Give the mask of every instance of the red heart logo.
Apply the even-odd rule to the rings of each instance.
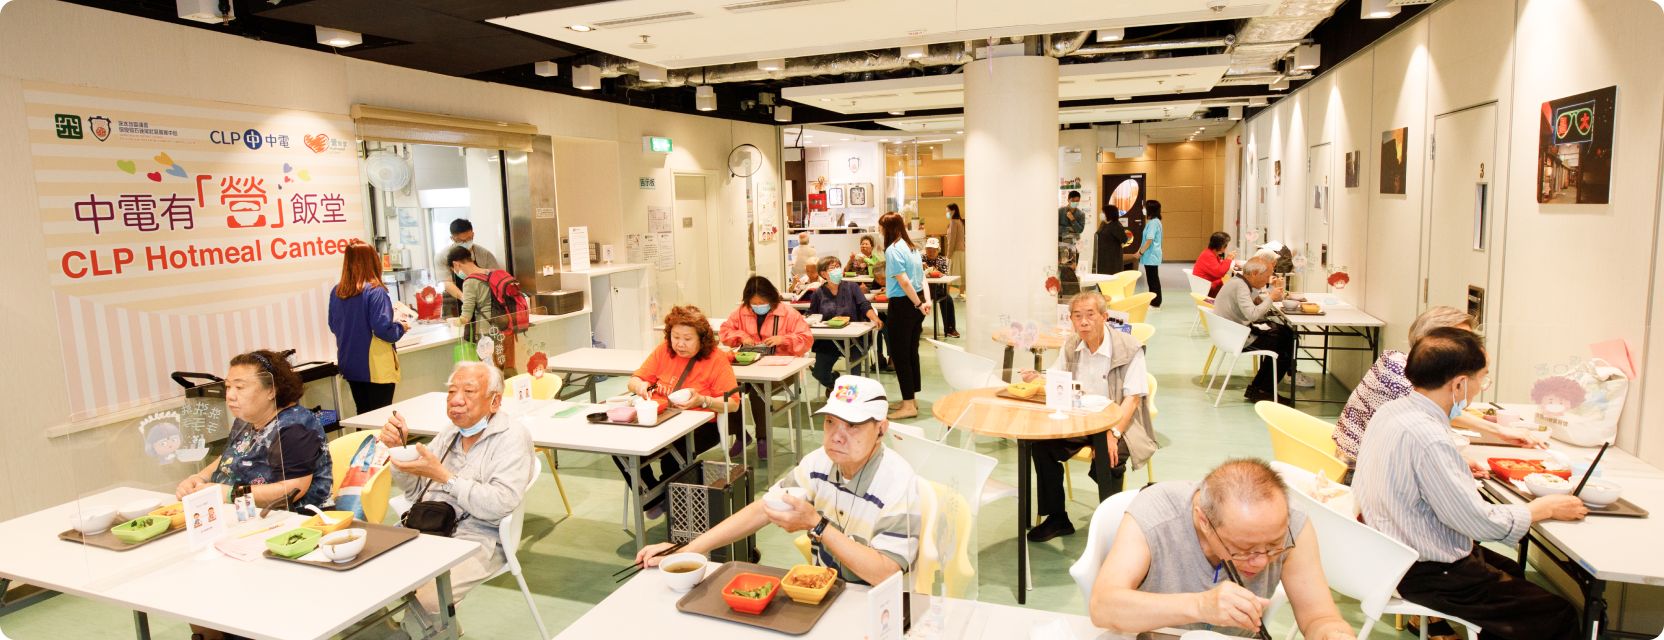
[[[146,174],[149,179],[155,182],[161,182],[161,174],[158,172],[150,172]]]
[[[292,182],[292,178],[286,176],[285,175],[283,181],[286,183]]]
[[[313,135],[309,134],[303,136],[303,141],[306,147],[317,153],[321,153],[328,149],[329,142],[329,136],[326,134],[321,134]]]

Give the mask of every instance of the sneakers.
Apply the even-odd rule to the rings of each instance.
[[[1054,514],[1046,518],[1044,522],[1030,530],[1027,534],[1028,541],[1032,543],[1039,543],[1048,541],[1059,536],[1073,535],[1076,530],[1066,514]]]
[[[1306,388],[1314,388],[1316,385],[1316,379],[1303,373],[1297,371],[1295,375],[1295,382],[1296,386]]]
[[[1248,388],[1245,393],[1245,399],[1252,403],[1256,403],[1262,401],[1269,401],[1288,406],[1292,406],[1293,402],[1290,398],[1277,395],[1272,392],[1253,388]]]
[[[657,504],[649,508],[645,514],[645,518],[648,520],[656,520],[664,517],[666,510],[666,501],[660,500]]]

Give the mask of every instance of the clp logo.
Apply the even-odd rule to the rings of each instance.
[[[264,144],[260,133],[254,129],[249,129],[244,132],[228,131],[212,131],[209,136],[211,142],[216,144],[235,145],[240,142],[252,151],[258,149]]]

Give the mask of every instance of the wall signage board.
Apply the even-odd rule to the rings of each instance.
[[[673,141],[669,138],[642,136],[643,152],[660,153],[671,153],[673,150]]]
[[[639,180],[639,189],[656,189],[656,178],[642,177]]]
[[[298,360],[334,359],[336,350],[326,322],[327,295],[339,276],[342,250],[364,232],[353,120],[349,116],[30,82],[22,84],[34,176],[47,264],[23,265],[29,278],[45,267],[61,332],[71,422],[180,395],[183,391],[167,377],[173,371],[224,372],[230,357],[256,347],[295,348]]]

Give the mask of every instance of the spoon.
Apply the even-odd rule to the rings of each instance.
[[[341,521],[340,520],[334,519],[326,515],[314,505],[307,505],[306,508],[317,514],[322,524],[326,526],[331,526]]]

